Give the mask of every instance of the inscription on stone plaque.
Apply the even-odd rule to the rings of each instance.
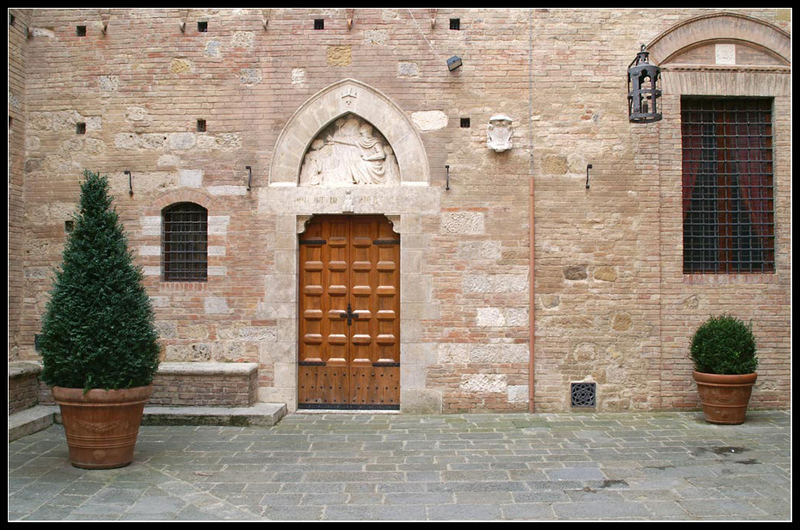
[[[721,65],[732,65],[736,64],[735,55],[736,49],[734,44],[715,44],[715,60],[716,64]]]

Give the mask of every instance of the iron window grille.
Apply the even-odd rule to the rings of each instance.
[[[185,202],[172,205],[162,211],[163,220],[162,249],[163,281],[207,281],[207,210],[201,206],[191,203]]]
[[[774,273],[774,210],[773,187],[772,99],[767,98],[695,98],[684,97],[681,101],[683,244],[683,270],[684,274],[705,273]]]

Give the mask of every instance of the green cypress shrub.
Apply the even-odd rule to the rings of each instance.
[[[48,385],[84,389],[122,389],[151,384],[159,363],[159,351],[152,307],[143,285],[141,267],[134,265],[132,253],[127,249],[127,239],[116,212],[111,206],[107,178],[85,170],[85,179],[81,186],[80,211],[75,217],[74,227],[66,243],[60,268],[56,270],[53,287],[43,320],[40,345],[43,362],[42,380]]]
[[[758,364],[755,339],[752,330],[752,324],[746,324],[742,321],[730,315],[721,315],[717,317],[712,316],[697,329],[691,340],[690,354],[695,366],[696,371],[705,373],[730,375],[737,374],[747,374],[755,372]]]

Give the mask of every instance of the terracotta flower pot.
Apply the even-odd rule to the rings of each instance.
[[[117,390],[92,389],[85,393],[82,389],[58,387],[52,387],[53,398],[60,407],[72,466],[91,469],[106,469],[127,466],[133,459],[133,454],[144,407],[152,392],[153,386],[148,386]]]
[[[757,377],[756,373],[737,375],[710,374],[694,371],[693,375],[696,382],[705,418],[709,423],[730,424],[740,424],[744,422],[747,408],[753,386]]]

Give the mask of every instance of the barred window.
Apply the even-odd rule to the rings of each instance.
[[[683,273],[729,273],[774,272],[774,224],[771,98],[715,98],[685,97],[681,99],[682,139],[683,264]]]
[[[192,203],[184,202],[174,204],[167,207],[162,211],[163,223],[162,245],[163,281],[207,281],[207,210],[201,206]]]

